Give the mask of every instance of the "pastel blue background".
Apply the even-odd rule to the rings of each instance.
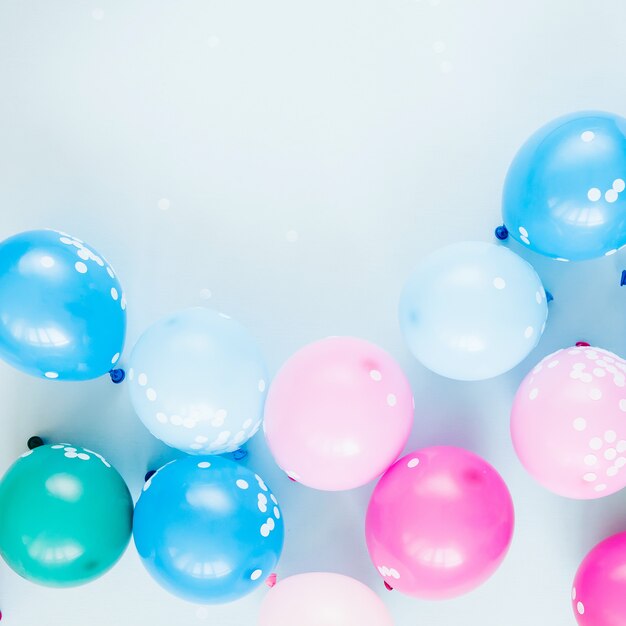
[[[626,528],[626,493],[582,504],[557,497],[535,484],[515,458],[509,438],[508,414],[513,394],[525,371],[544,354],[582,338],[626,355],[626,288],[618,288],[625,252],[581,265],[547,261],[527,253],[555,298],[543,340],[526,362],[505,376],[487,382],[457,383],[430,373],[413,359],[403,342],[397,320],[397,297],[413,266],[430,251],[451,241],[489,239],[499,219],[501,190],[508,164],[523,141],[538,127],[560,114],[589,108],[619,112],[626,101],[624,73],[626,3],[621,0],[528,0],[522,3],[493,0],[321,0],[306,3],[289,0],[76,1],[4,0],[0,2],[0,236],[49,225],[86,240],[114,265],[127,296],[129,324],[125,361],[140,332],[159,317],[181,308],[204,304],[233,316],[258,336],[272,374],[297,347],[330,334],[353,334],[381,344],[405,366],[417,399],[416,423],[408,448],[432,444],[463,445],[492,461],[510,485],[517,509],[517,531],[509,556],[495,577],[475,593],[446,603],[427,603],[386,592],[368,558],[361,529],[371,485],[349,493],[322,493],[295,486],[267,459],[262,439],[255,437],[248,462],[274,489],[288,525],[279,576],[323,568],[354,576],[378,590],[401,626],[575,626],[569,602],[570,581],[581,558],[601,537]],[[137,497],[146,469],[170,460],[176,454],[151,437],[132,411],[126,388],[103,379],[79,384],[35,380],[0,363],[1,471],[23,451],[27,437],[35,433],[100,450],[121,472]],[[202,610],[164,594],[144,571],[133,547],[111,572],[91,585],[61,592],[33,587],[0,565],[0,605],[6,626],[89,626],[252,625],[264,588],[234,605]]]

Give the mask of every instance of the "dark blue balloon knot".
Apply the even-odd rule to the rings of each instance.
[[[110,370],[109,374],[111,379],[113,383],[118,384],[122,382],[126,378],[125,370],[120,368]]]
[[[144,481],[145,482],[146,482],[156,474],[156,470],[150,470],[145,474]]]
[[[507,239],[509,235],[509,231],[504,224],[499,226],[495,229],[494,233],[497,239],[503,241]]]
[[[623,270],[621,276],[620,282],[620,286],[625,286],[626,284],[626,270]]]

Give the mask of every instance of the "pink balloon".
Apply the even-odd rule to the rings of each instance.
[[[578,499],[593,499],[611,494],[626,487],[626,362],[616,355],[600,348],[584,347],[570,347],[556,352],[542,360],[524,379],[515,396],[511,417],[511,432],[516,452],[528,472],[543,486],[560,495]]]
[[[279,582],[266,596],[261,606],[259,617],[258,626],[393,626],[393,621],[383,602],[373,591],[353,578],[333,573],[307,573],[289,577]]]
[[[495,469],[480,457],[464,449],[452,447],[430,447],[405,455],[387,471],[375,488],[368,508],[366,522],[366,540],[371,559],[386,582],[392,587],[404,593],[426,599],[442,599],[461,595],[482,584],[498,567],[504,558],[511,542],[514,525],[514,512],[512,500],[506,485]]]
[[[409,436],[413,418],[413,400],[410,385],[402,370],[390,355],[377,346],[364,340],[347,337],[331,337],[308,345],[297,352],[284,364],[271,385],[265,406],[264,431],[269,447],[278,465],[293,479],[313,488],[331,491],[349,489],[363,485],[385,471],[401,452]]]
[[[620,533],[606,539],[593,548],[582,562],[576,574],[572,591],[572,606],[579,626],[626,626],[626,533]]]

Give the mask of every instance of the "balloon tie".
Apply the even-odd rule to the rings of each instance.
[[[124,370],[120,368],[116,368],[118,369],[113,369],[109,371],[109,374],[113,383],[118,384],[125,380],[126,375]]]
[[[625,286],[626,284],[626,270],[623,270],[621,274],[620,285],[621,286]]]
[[[545,290],[546,300],[548,303],[554,300],[554,298],[552,294],[547,290]]]
[[[145,474],[144,481],[145,482],[146,482],[156,474],[156,470],[150,470]]]
[[[387,590],[389,591],[393,591],[393,587],[386,581],[384,581],[384,585]]]
[[[42,438],[38,436],[33,436],[28,439],[27,446],[29,450],[33,450],[38,447],[44,446],[44,442]]]
[[[277,581],[277,577],[276,573],[272,573],[266,578],[265,583],[269,588],[273,588],[276,585]]]
[[[508,230],[504,224],[503,224],[495,228],[494,234],[496,238],[499,240],[503,241],[507,239],[509,235],[509,231]]]
[[[590,347],[590,343],[583,341],[579,341],[574,344],[578,347]]]

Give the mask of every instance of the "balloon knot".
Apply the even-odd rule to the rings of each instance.
[[[154,470],[150,470],[145,474],[144,481],[146,482],[156,474],[156,471]]]
[[[393,591],[393,587],[386,581],[384,581],[384,585],[387,590],[389,591]]]
[[[545,290],[546,300],[548,303],[554,300],[554,298],[552,294],[547,290]]]
[[[297,482],[297,480],[292,477],[288,475],[289,480],[293,482]]]
[[[620,285],[621,286],[625,286],[626,284],[626,270],[623,270],[621,274]]]
[[[28,439],[27,446],[29,450],[33,450],[38,447],[44,446],[44,442],[42,438],[38,436],[33,436]]]
[[[276,573],[271,573],[267,578],[265,582],[265,583],[269,588],[273,588],[276,585],[277,581],[277,577]]]
[[[124,370],[120,368],[116,368],[118,369],[114,369],[110,370],[109,374],[111,379],[113,383],[118,384],[125,380],[126,375]]]
[[[578,347],[590,347],[590,344],[587,342],[583,341],[579,341],[574,344]]]
[[[502,241],[507,239],[509,235],[509,231],[504,224],[499,226],[495,229],[494,233],[497,239]]]

